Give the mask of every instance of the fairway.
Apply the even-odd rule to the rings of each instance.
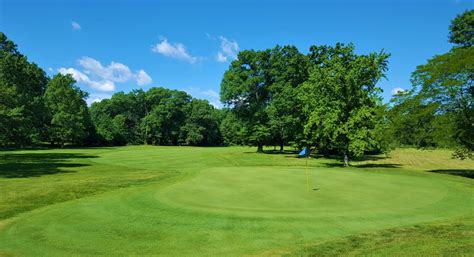
[[[397,228],[472,220],[473,192],[473,181],[463,177],[439,174],[402,168],[386,168],[391,158],[385,158],[379,162],[372,162],[371,168],[343,168],[333,167],[336,161],[327,159],[310,159],[308,168],[310,187],[306,186],[305,160],[296,158],[291,154],[254,154],[244,147],[217,148],[166,147],[136,147],[2,152],[0,194],[9,196],[1,200],[0,254],[18,256],[119,255],[204,256],[281,255],[296,254],[306,247],[365,233],[375,233]],[[30,176],[20,170],[50,169],[54,167],[55,173],[40,173]],[[457,167],[469,166],[473,163],[453,160]],[[23,156],[29,158],[18,168],[15,161]],[[433,247],[428,239],[427,249],[419,248],[428,253]],[[16,177],[8,177],[8,168],[16,172]],[[467,247],[463,252],[472,254],[472,248]],[[395,253],[404,253],[397,245]],[[452,243],[467,244],[460,240]]]

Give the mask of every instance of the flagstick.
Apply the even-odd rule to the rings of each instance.
[[[308,193],[309,191],[309,183],[308,168],[308,157],[307,155],[306,160],[305,172],[306,174],[306,186]]]

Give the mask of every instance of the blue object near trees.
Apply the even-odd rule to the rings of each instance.
[[[309,152],[307,148],[305,147],[299,154],[300,157],[305,157],[309,155]]]

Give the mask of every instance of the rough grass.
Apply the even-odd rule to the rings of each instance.
[[[393,256],[474,256],[474,221],[472,217],[443,223],[424,224],[399,228],[384,230],[372,233],[364,233],[322,243],[307,247],[300,251],[286,255],[289,256]]]
[[[389,158],[373,156],[355,163],[348,169],[340,168],[337,160],[309,159],[310,188],[306,186],[305,160],[296,158],[294,154],[255,154],[253,148],[238,147],[224,148],[162,147],[137,146],[113,148],[12,151],[0,151],[0,256],[139,255],[191,256],[294,255],[407,255],[419,253],[423,255],[472,255],[473,180],[460,176],[437,174],[439,170],[471,170],[474,162],[453,160],[447,151],[423,151],[403,149],[392,152]]]

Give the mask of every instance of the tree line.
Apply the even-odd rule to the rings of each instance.
[[[116,145],[139,144],[180,145],[221,145],[223,141],[219,128],[221,111],[215,108],[205,100],[195,99],[185,92],[161,88],[152,88],[147,91],[135,90],[129,93],[118,92],[109,99],[87,106],[86,101],[88,94],[75,85],[75,81],[71,75],[57,74],[48,79],[45,72],[35,64],[28,61],[27,57],[19,53],[16,45],[6,37],[4,33],[0,33],[0,146],[10,146],[21,147],[47,143],[54,146],[75,145]]]
[[[89,108],[85,100],[88,95],[78,87],[70,75],[56,74],[50,79],[43,70],[20,53],[15,44],[0,31],[0,146],[27,146],[46,143],[59,146],[70,145],[121,145],[134,144],[210,146],[225,145],[254,145],[260,153],[265,145],[278,146],[281,152],[285,146],[310,147],[325,155],[337,154],[343,156],[346,164],[349,158],[360,156],[368,152],[382,152],[398,146],[457,148],[456,155],[462,158],[472,156],[474,145],[473,77],[474,47],[474,10],[468,10],[454,19],[450,27],[449,40],[455,46],[447,53],[434,56],[425,64],[418,66],[412,75],[412,88],[394,95],[390,102],[384,104],[380,95],[383,90],[376,85],[387,73],[389,54],[382,51],[357,55],[354,44],[337,44],[333,46],[311,46],[307,54],[303,54],[294,46],[276,46],[270,49],[241,51],[225,72],[221,84],[221,99],[226,108],[216,109],[206,100],[195,99],[185,92],[155,87],[145,91],[141,89],[116,93],[111,98],[94,103]]]

